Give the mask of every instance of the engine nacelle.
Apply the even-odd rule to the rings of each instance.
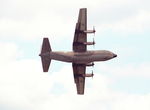
[[[94,40],[93,42],[85,42],[82,44],[87,45],[95,45],[95,44]]]
[[[92,73],[82,74],[77,74],[74,76],[79,77],[93,77],[94,76],[93,71]]]
[[[93,72],[92,74],[85,74],[85,77],[93,77],[94,76]]]
[[[89,63],[87,64],[85,65],[87,66],[94,66],[94,63]]]
[[[92,33],[95,33],[97,31],[93,30],[87,30],[83,32],[86,33],[90,33],[88,34]]]

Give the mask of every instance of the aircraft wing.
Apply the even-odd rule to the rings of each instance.
[[[73,70],[74,76],[74,80],[76,84],[77,90],[77,94],[84,94],[84,87],[85,83],[85,79],[84,75],[85,77],[86,66],[85,65],[72,63]]]
[[[87,29],[87,9],[85,8],[81,8],[83,9],[80,9],[79,13],[78,22],[76,24],[75,33],[74,34],[73,47],[73,51],[76,52],[85,52],[87,50],[87,46],[83,43],[86,42],[87,42],[87,35],[84,31],[88,30]]]

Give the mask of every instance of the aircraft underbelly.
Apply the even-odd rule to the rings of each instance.
[[[86,55],[76,55],[70,54],[70,55],[66,53],[65,54],[52,52],[50,55],[50,58],[56,60],[60,61],[73,63],[84,64],[93,62],[98,61],[104,61],[109,59],[106,58],[107,54],[100,54]]]
[[[105,61],[109,59],[105,59],[107,58],[103,55],[92,55],[90,56],[81,56],[75,57],[73,58],[73,62],[76,63],[84,64],[93,62],[98,61]]]
[[[94,55],[93,58],[94,61],[105,61],[106,59],[104,55]]]
[[[75,63],[84,64],[92,62],[93,60],[92,56],[74,56],[73,59],[74,64]]]
[[[51,59],[65,62],[72,62],[72,57],[67,55],[60,54],[56,53],[51,53],[50,56]]]

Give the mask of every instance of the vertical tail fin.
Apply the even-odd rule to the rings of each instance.
[[[43,42],[40,55],[38,56],[41,56],[42,65],[43,69],[43,72],[48,72],[48,71],[51,61],[49,53],[52,51],[51,48],[49,41],[49,39],[47,38],[43,38]]]

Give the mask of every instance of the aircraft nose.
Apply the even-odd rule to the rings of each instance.
[[[114,56],[114,58],[118,56],[115,54],[114,54],[113,58]]]

